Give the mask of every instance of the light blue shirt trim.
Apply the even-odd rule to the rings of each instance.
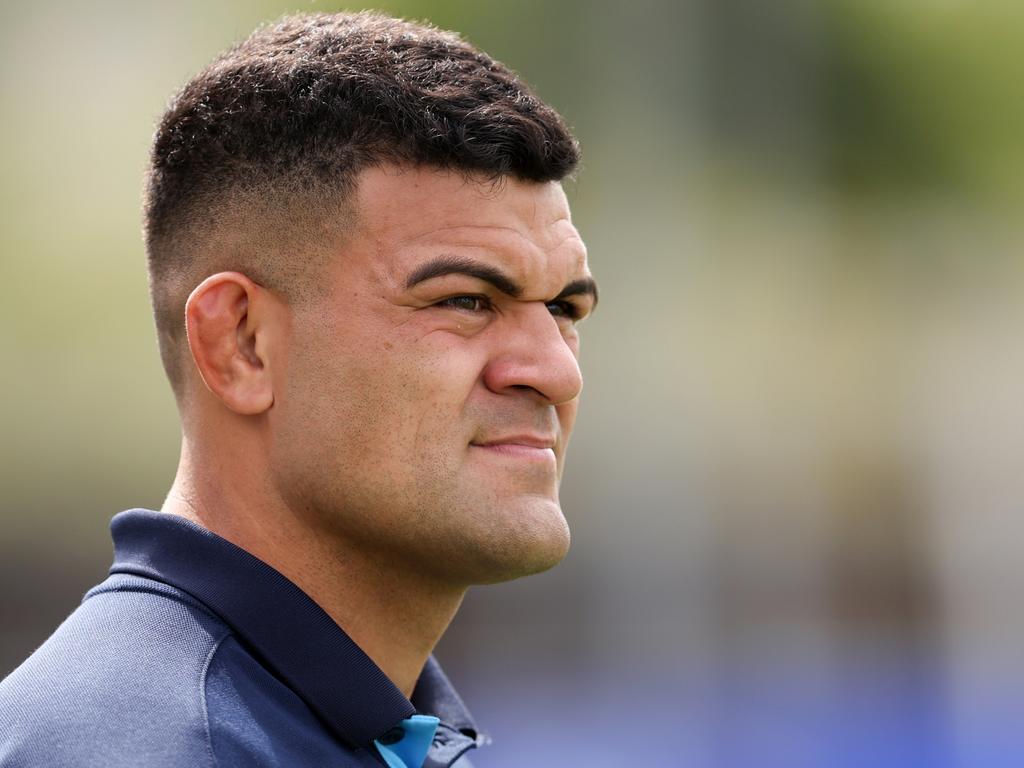
[[[377,750],[390,768],[421,768],[433,741],[440,720],[436,717],[423,715],[414,715],[398,724],[404,733],[402,738],[394,743],[384,744],[379,740],[374,741]]]

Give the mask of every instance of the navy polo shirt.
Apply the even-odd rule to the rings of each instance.
[[[427,662],[410,701],[328,615],[299,588],[266,563],[203,528],[175,515],[132,509],[116,516],[111,524],[116,554],[109,578],[86,594],[82,604],[28,660],[0,684],[0,767],[150,768],[236,766],[442,768],[469,768],[464,753],[483,742],[467,710],[433,657]]]

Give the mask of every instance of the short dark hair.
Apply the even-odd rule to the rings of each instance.
[[[560,180],[571,174],[579,160],[578,146],[562,118],[533,94],[514,72],[451,33],[427,25],[364,12],[289,16],[262,28],[209,64],[177,94],[161,120],[153,142],[144,207],[144,230],[153,302],[163,363],[177,395],[181,394],[180,346],[184,335],[184,304],[194,285],[211,272],[234,268],[292,298],[302,296],[317,237],[340,234],[353,213],[345,207],[360,171],[387,162],[434,166],[497,180],[508,176],[535,182]]]

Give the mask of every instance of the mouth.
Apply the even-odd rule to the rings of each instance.
[[[470,447],[485,451],[489,454],[524,460],[545,461],[554,461],[556,457],[554,449],[556,442],[556,438],[547,436],[533,435],[513,435],[471,442]]]

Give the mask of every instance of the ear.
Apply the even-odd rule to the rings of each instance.
[[[195,288],[187,300],[185,309],[187,338],[192,357],[206,386],[227,408],[241,415],[255,415],[265,412],[273,405],[274,399],[268,352],[274,329],[274,299],[267,291],[239,272],[221,272],[208,277]]]

